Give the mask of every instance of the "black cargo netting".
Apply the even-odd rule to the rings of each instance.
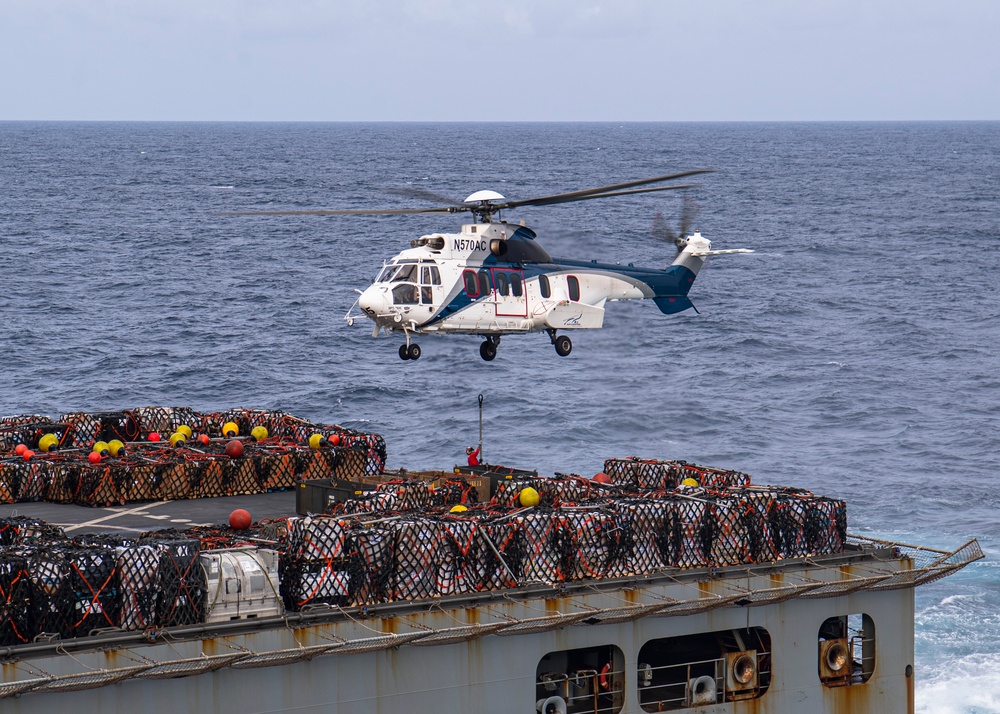
[[[696,465],[680,460],[646,460],[635,457],[622,459],[608,459],[604,465],[604,471],[612,480],[615,485],[634,488],[639,490],[670,491],[676,489],[684,479],[693,479],[702,487],[708,490],[724,490],[730,488],[749,486],[751,476],[740,472]]]
[[[207,580],[198,552],[272,542],[279,555],[280,594],[286,610],[295,611],[313,606],[354,607],[400,600],[418,600],[514,587],[530,582],[556,583],[648,575],[669,568],[717,567],[842,552],[847,538],[845,502],[790,488],[748,486],[745,474],[674,462],[617,459],[605,463],[610,476],[618,469],[623,486],[597,484],[576,476],[546,478],[524,474],[499,481],[493,501],[479,504],[470,483],[446,472],[421,472],[426,480],[384,477],[377,490],[337,504],[337,514],[263,521],[242,532],[218,525],[152,532],[136,537],[85,534],[68,540],[61,530],[30,518],[0,519],[0,647],[30,642],[43,633],[76,638],[110,626],[136,631],[204,622]],[[118,496],[134,493],[228,493],[335,466],[343,446],[295,450],[280,436],[270,438],[270,449],[241,459],[224,459],[216,452],[191,455],[184,465],[152,462],[129,470],[113,463],[92,471],[101,477],[88,480],[69,474],[47,492],[68,500],[99,492]],[[265,412],[241,413],[249,425],[265,422],[276,428],[287,428],[288,417]],[[143,419],[189,418],[188,413],[135,411]],[[525,507],[520,496],[527,487],[538,492],[541,505]],[[700,485],[653,488],[693,477]],[[33,465],[10,463],[10,473]]]
[[[199,498],[257,494],[294,488],[300,480],[330,478],[353,480],[381,473],[387,455],[382,437],[336,426],[310,423],[279,411],[251,410],[199,413],[189,408],[148,406],[124,411],[64,414],[56,422],[44,416],[28,415],[0,418],[0,504],[43,500],[102,507],[146,500]],[[88,449],[98,442],[122,441],[123,448],[116,456],[108,447],[103,460],[93,465],[88,459]],[[225,452],[229,438],[221,433],[226,422],[236,423],[244,454],[232,457]],[[168,437],[183,425],[192,431],[191,439],[174,447]],[[252,428],[264,426],[269,434],[259,442],[251,436]],[[309,438],[316,433],[325,438],[319,449],[309,447]],[[207,445],[194,440],[196,434],[210,437]],[[22,456],[17,447],[31,449],[32,455]],[[40,448],[40,440],[49,434],[44,445],[49,451]]]

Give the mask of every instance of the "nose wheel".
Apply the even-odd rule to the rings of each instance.
[[[399,357],[404,360],[417,360],[421,355],[421,350],[420,346],[414,343],[409,344],[404,344],[399,347]]]

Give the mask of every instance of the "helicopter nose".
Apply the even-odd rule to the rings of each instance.
[[[369,288],[363,292],[359,299],[358,304],[360,308],[373,318],[381,314],[385,313],[388,306],[388,300],[386,295],[381,288]]]

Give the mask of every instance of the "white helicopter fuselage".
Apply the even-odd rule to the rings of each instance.
[[[385,264],[372,285],[362,292],[356,304],[374,324],[373,337],[380,332],[404,332],[408,346],[412,334],[476,334],[498,342],[499,335],[547,331],[555,342],[555,331],[602,328],[607,301],[654,298],[662,312],[671,313],[692,307],[686,295],[706,256],[714,253],[709,242],[697,233],[687,238],[684,248],[672,265],[664,270],[553,259],[534,241],[534,233],[524,226],[501,222],[464,224],[461,234],[427,234]],[[346,317],[352,324],[355,315],[350,311]]]

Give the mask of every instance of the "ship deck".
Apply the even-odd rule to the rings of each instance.
[[[105,507],[96,507],[44,502],[23,502],[5,505],[0,511],[0,516],[23,516],[42,519],[50,524],[62,527],[71,536],[80,533],[137,533],[168,528],[184,529],[195,526],[220,525],[228,524],[230,514],[237,509],[247,510],[254,521],[295,515],[295,492],[290,490],[261,494],[201,499],[152,501]]]

